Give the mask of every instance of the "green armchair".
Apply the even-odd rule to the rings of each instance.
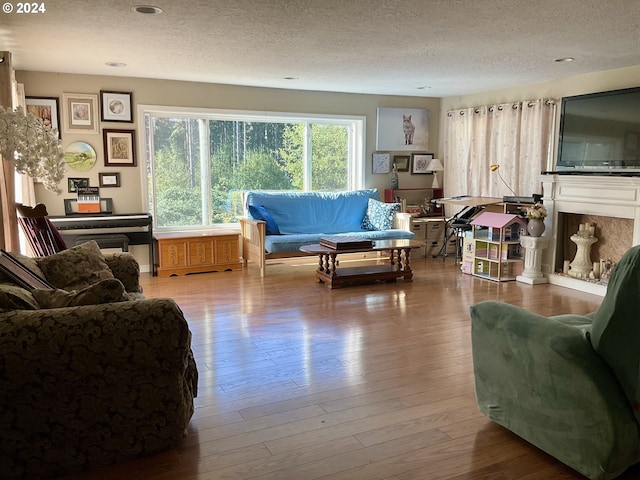
[[[515,306],[495,301],[482,302],[471,307],[473,360],[477,400],[480,410],[488,417],[592,480],[614,479],[640,460],[640,378],[640,246],[635,246],[625,254],[612,273],[605,298],[597,311],[587,315],[564,315],[544,317]]]

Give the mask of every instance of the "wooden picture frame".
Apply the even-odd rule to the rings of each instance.
[[[58,138],[61,138],[60,120],[59,101],[59,97],[25,96],[26,112],[35,115],[38,119],[42,120],[45,126],[58,130]]]
[[[17,285],[30,291],[37,289],[54,289],[53,285],[52,285],[32,271],[3,249],[0,249],[0,271],[13,282]]]
[[[104,153],[104,166],[136,167],[135,142],[135,130],[130,130],[103,129]]]
[[[98,126],[98,118],[97,111],[98,99],[97,95],[85,94],[81,94],[63,93],[63,100],[64,120],[63,127],[64,133],[74,133],[95,134],[99,133]]]
[[[85,188],[89,186],[89,178],[68,177],[67,181],[68,185],[68,193],[77,193],[79,188]]]
[[[434,154],[430,153],[413,153],[412,156],[412,174],[427,174],[432,173],[428,168],[429,164],[434,157]]]
[[[133,123],[132,97],[132,92],[100,91],[101,102],[101,120],[104,122],[116,122]]]
[[[372,154],[372,174],[389,174],[391,170],[391,157],[390,153],[376,152]]]
[[[99,187],[104,188],[113,188],[121,186],[120,181],[120,172],[99,172]]]
[[[396,168],[398,172],[407,172],[409,171],[410,161],[410,155],[397,155],[393,157],[393,162],[396,166]]]

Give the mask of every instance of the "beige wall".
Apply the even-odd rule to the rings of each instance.
[[[443,143],[443,119],[447,111],[459,108],[538,98],[560,98],[564,96],[636,86],[640,85],[640,65],[626,68],[571,77],[553,81],[463,96],[438,98],[360,95],[273,89],[122,77],[108,77],[19,71],[16,75],[18,81],[24,84],[27,96],[56,96],[61,98],[63,92],[99,94],[99,90],[129,91],[133,93],[134,106],[140,104],[266,111],[310,113],[366,116],[366,186],[383,189],[389,185],[389,175],[372,175],[371,170],[371,154],[375,151],[376,133],[376,107],[393,107],[424,108],[430,110],[430,140],[429,151],[440,157]],[[140,166],[133,168],[103,167],[102,135],[63,135],[63,148],[74,140],[86,141],[96,149],[98,156],[97,165],[87,172],[68,172],[68,176],[89,177],[92,185],[98,185],[98,172],[120,172],[122,188],[112,189],[116,213],[138,212],[142,210]],[[47,192],[38,184],[36,192],[38,201],[44,202],[52,214],[63,214],[63,198],[73,198],[66,191],[66,181],[63,194],[59,196]],[[431,177],[400,173],[400,187],[419,187],[431,182]],[[138,117],[133,124],[103,123],[100,128],[134,128],[139,134]],[[134,247],[134,252],[142,264],[147,264],[145,247]],[[138,165],[143,164],[143,159],[138,151]],[[446,175],[465,173],[445,171]]]
[[[101,128],[136,129],[138,136],[141,131],[135,104],[282,112],[309,113],[366,116],[366,170],[365,183],[367,187],[388,188],[390,181],[390,175],[372,175],[371,170],[371,154],[375,151],[376,139],[376,107],[400,107],[429,109],[431,118],[429,152],[438,153],[437,147],[439,135],[440,99],[436,98],[344,94],[273,89],[149,79],[118,77],[109,77],[18,71],[17,81],[23,83],[27,96],[54,96],[62,98],[62,92],[72,93],[99,94],[100,90],[133,92],[134,110],[134,124],[102,122]],[[89,177],[92,185],[98,185],[98,172],[120,172],[122,188],[101,191],[102,196],[113,196],[115,213],[140,212],[144,203],[140,193],[142,165],[145,161],[138,150],[138,168],[104,167],[102,133],[95,135],[72,135],[63,133],[62,140],[63,149],[73,141],[85,141],[95,148],[98,158],[96,166],[85,172],[68,170],[67,177]],[[45,191],[41,185],[36,186],[37,199],[45,204],[52,215],[64,213],[62,198],[72,198],[73,194],[67,193],[65,181],[63,194],[59,196]],[[400,184],[404,187],[423,187],[431,177],[400,173]]]
[[[630,67],[576,76],[535,84],[469,95],[443,98],[441,108],[441,135],[438,143],[439,149],[442,149],[444,130],[444,119],[447,112],[455,109],[543,98],[551,98],[559,100],[564,96],[568,96],[640,86],[640,65]],[[445,171],[445,174],[456,174],[456,172]],[[558,103],[558,118],[560,114],[560,103]]]

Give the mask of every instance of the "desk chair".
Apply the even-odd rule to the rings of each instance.
[[[16,204],[16,208],[18,213],[18,221],[24,232],[34,254],[40,257],[54,254],[66,249],[67,245],[58,230],[53,225],[48,218],[48,213],[44,204],[38,204],[34,207],[25,206],[21,204]]]
[[[467,206],[450,218],[446,220],[446,224],[444,232],[445,237],[444,242],[438,255],[442,255],[445,262],[447,255],[448,257],[447,247],[452,237],[456,239],[455,262],[456,266],[461,259],[462,242],[463,232],[469,231],[473,228],[470,223],[474,216],[485,208],[483,206]]]

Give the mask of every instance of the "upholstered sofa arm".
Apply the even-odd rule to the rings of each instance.
[[[114,276],[123,283],[126,291],[130,293],[142,293],[142,288],[139,282],[140,280],[140,270],[139,265],[134,256],[130,253],[113,253],[104,255],[106,261]]]
[[[0,313],[0,390],[6,400],[0,420],[0,479],[43,478],[68,472],[122,461],[169,448],[182,436],[193,412],[193,398],[197,392],[197,372],[190,346],[191,335],[186,321],[176,303],[169,299],[150,299],[107,304],[32,311],[16,310]]]
[[[493,420],[592,479],[610,479],[620,474],[638,456],[638,427],[627,399],[609,368],[592,347],[587,337],[591,320],[590,316],[568,315],[547,318],[506,303],[487,301],[471,307],[472,329],[472,347],[477,399],[480,410]]]

